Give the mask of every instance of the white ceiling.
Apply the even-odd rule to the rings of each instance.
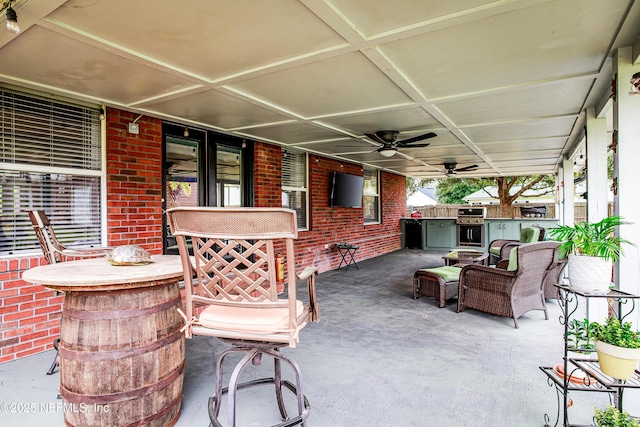
[[[459,167],[477,164],[479,169],[458,176],[520,175],[555,172],[564,155],[573,150],[584,123],[583,109],[601,100],[611,84],[611,53],[617,48],[635,44],[640,33],[640,4],[631,0],[320,0],[153,0],[17,0],[14,4],[22,30],[17,36],[0,30],[0,82],[137,112],[219,132],[303,149],[416,177],[443,177],[443,162],[457,162]],[[400,130],[400,140],[429,132],[437,133],[426,148],[403,148],[394,157],[385,158],[375,151],[380,146],[364,135],[385,129]]]

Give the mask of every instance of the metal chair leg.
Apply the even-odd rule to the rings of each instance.
[[[286,410],[284,403],[282,389],[281,366],[279,358],[274,358],[274,375],[275,391],[278,405],[282,419],[285,420],[288,418]]]
[[[53,344],[56,351],[56,353],[53,361],[49,369],[46,374],[48,375],[52,375],[55,371],[55,370],[58,365],[59,351],[58,349],[60,341],[60,338],[58,338],[54,340]]]
[[[296,362],[280,352],[277,347],[268,348],[263,345],[253,346],[249,345],[245,347],[235,346],[221,353],[216,363],[216,391],[209,399],[208,411],[212,427],[223,427],[218,418],[219,411],[221,404],[222,396],[228,393],[227,412],[227,427],[235,427],[236,409],[236,395],[239,390],[259,385],[274,384],[276,389],[276,395],[280,412],[284,421],[271,427],[285,427],[297,425],[305,426],[305,421],[310,413],[310,404],[302,392],[300,370]],[[240,375],[251,361],[259,361],[263,353],[274,357],[274,377],[258,379],[242,383],[238,383]],[[231,376],[228,387],[222,388],[222,361],[228,354],[240,351],[247,353],[235,367]],[[299,416],[291,418],[287,417],[282,394],[282,386],[296,395]],[[296,377],[295,384],[281,378],[281,360],[290,365]]]

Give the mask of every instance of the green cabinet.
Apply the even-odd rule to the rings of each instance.
[[[493,241],[498,239],[513,240],[520,240],[520,231],[521,229],[519,221],[507,220],[502,221],[487,221],[488,235],[487,244],[489,244]]]
[[[446,250],[457,247],[456,238],[457,228],[455,218],[425,218],[413,219],[407,218],[401,220],[402,248],[416,248],[426,250]],[[555,227],[559,220],[534,218],[536,219],[484,219],[484,232],[483,247],[474,247],[478,250],[486,250],[491,241],[498,239],[515,240],[520,240],[520,232],[522,228],[533,226],[540,226],[546,228]]]
[[[522,228],[530,227],[534,226],[543,227],[546,229],[554,227],[558,225],[558,220],[552,219],[516,219],[506,220],[492,219],[486,220],[487,236],[487,245],[492,241],[497,239],[516,240],[520,240],[520,232]]]
[[[456,237],[456,222],[452,219],[445,219],[441,220],[426,220],[426,245],[429,249],[440,248],[445,248],[447,249],[455,247]]]

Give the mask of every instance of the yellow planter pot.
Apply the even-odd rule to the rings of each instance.
[[[595,345],[598,356],[600,367],[603,373],[617,379],[626,380],[631,379],[640,359],[640,349],[634,349],[619,347],[600,341],[596,341]]]

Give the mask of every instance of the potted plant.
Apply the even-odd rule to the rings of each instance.
[[[635,369],[640,359],[640,332],[631,330],[632,324],[628,322],[623,323],[615,317],[609,317],[604,324],[592,323],[595,324],[593,335],[599,362],[602,372],[614,378],[621,380],[628,380],[634,375]]]
[[[561,242],[558,248],[560,258],[568,256],[568,266],[569,286],[574,289],[587,292],[600,293],[607,292],[611,283],[612,263],[618,261],[623,253],[622,245],[633,243],[614,234],[615,227],[628,223],[624,221],[618,216],[611,216],[594,223],[588,222],[579,223],[572,226],[565,225],[548,229],[552,238]]]
[[[632,418],[627,412],[620,412],[614,405],[608,405],[605,409],[595,408],[594,413],[594,420],[599,427],[640,427],[640,422],[636,419]]]
[[[588,321],[590,320],[586,318],[583,320],[574,319],[569,323],[567,333],[567,343],[572,351],[580,353],[589,353],[595,349],[593,338],[597,323]]]

